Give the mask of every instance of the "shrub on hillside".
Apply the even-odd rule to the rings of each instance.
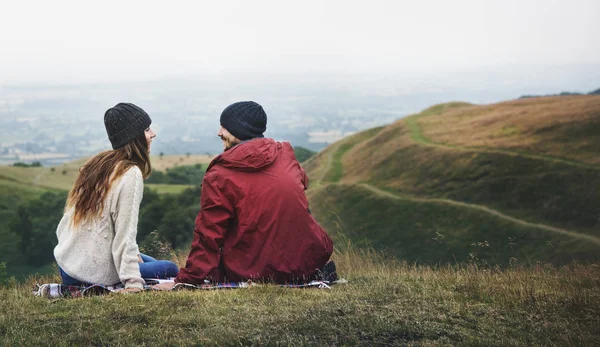
[[[56,228],[62,216],[68,192],[62,192],[48,192],[41,195],[39,199],[32,200],[17,206],[14,213],[2,215],[8,217],[6,230],[2,231],[3,248],[0,254],[0,262],[5,262],[8,268],[29,266],[31,271],[54,262],[53,250],[57,243]],[[199,209],[200,186],[185,190],[177,195],[160,195],[149,189],[145,188],[139,216],[137,242],[141,247],[150,249],[154,252],[157,248],[156,240],[163,242],[161,249],[167,247],[188,247],[193,235],[195,217]],[[9,253],[5,247],[12,246],[16,250]],[[151,235],[154,230],[156,235]]]
[[[18,246],[21,252],[22,259],[19,262],[29,265],[39,266],[47,264],[54,260],[52,250],[57,243],[55,231],[58,224],[62,216],[67,194],[66,192],[46,192],[38,199],[29,202],[18,207],[16,215],[9,224],[9,228],[13,235],[18,241]]]
[[[42,166],[41,162],[37,161],[35,161],[30,164],[28,164],[21,162],[17,162],[12,165],[15,167],[42,167]]]
[[[164,195],[160,195],[150,189],[145,189],[144,194],[144,199],[140,208],[140,215],[138,227],[138,241],[147,246],[152,242],[151,237],[153,232],[163,240],[169,243],[169,246],[173,248],[185,247],[190,244],[193,234],[195,217],[199,210],[200,206],[200,186],[187,189],[177,195],[170,194]],[[150,238],[148,242],[145,241]]]
[[[196,185],[200,184],[204,176],[204,172],[202,169],[202,164],[180,166],[169,169],[165,172],[158,171],[154,171],[145,183],[158,184],[183,184]]]
[[[298,147],[294,147],[294,151],[296,158],[299,162],[303,162],[307,160],[311,157],[317,153],[303,147],[296,146]]]

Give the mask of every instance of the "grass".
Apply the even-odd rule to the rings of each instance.
[[[87,159],[81,159],[53,167],[38,167],[28,168],[9,166],[0,166],[0,184],[7,181],[16,182],[35,187],[59,190],[69,190],[72,186],[77,176],[80,167],[84,164]],[[191,165],[199,163],[205,164],[203,168],[204,170],[210,161],[211,157],[206,155],[168,155],[161,158],[158,156],[151,156],[151,162],[154,170],[163,171],[178,166]]]
[[[367,143],[358,151],[351,150],[346,156],[353,160],[345,162],[345,168],[353,182],[366,182],[381,188],[394,190],[399,193],[448,199],[487,206],[514,217],[534,223],[541,223],[599,236],[598,220],[600,201],[600,196],[595,193],[596,187],[600,188],[600,171],[577,167],[554,161],[542,161],[526,157],[485,152],[477,152],[473,153],[413,145],[402,134],[402,128],[398,128],[394,134],[400,134],[394,140],[381,146]],[[377,154],[369,155],[376,150]],[[380,156],[380,161],[374,162]]]
[[[0,179],[0,196],[2,196],[2,202],[0,202],[0,209],[11,209],[26,201],[32,200],[40,197],[48,189],[33,186],[11,180]]]
[[[327,231],[335,237],[335,243],[339,243],[339,229],[344,230],[343,237],[348,237],[357,246],[388,250],[400,259],[428,264],[477,262],[507,266],[515,262],[530,265],[539,261],[560,265],[569,263],[574,260],[600,262],[600,238],[595,238],[595,244],[586,239],[551,231],[532,225],[524,225],[505,218],[475,209],[454,205],[439,201],[398,196],[394,198],[374,192],[360,185],[339,184],[325,186],[309,191],[311,210]]]
[[[161,156],[152,155],[151,160],[153,170],[164,171],[170,168],[180,166],[186,166],[198,164],[204,164],[203,167],[205,170],[209,162],[215,157],[210,155],[167,155],[160,157]]]
[[[600,142],[590,140],[600,132],[600,96],[566,97],[544,98],[536,100],[518,100],[489,105],[457,108],[438,112],[428,110],[407,119],[413,131],[424,142],[437,145],[442,145],[458,149],[474,149],[519,154],[547,160],[552,160],[578,166],[600,170],[600,156]]]
[[[552,234],[557,228],[575,236],[600,238],[600,194],[600,174],[593,162],[579,161],[598,153],[586,152],[570,157],[569,143],[562,153],[535,152],[536,145],[514,149],[499,146],[491,148],[464,147],[475,143],[464,142],[481,133],[489,137],[505,136],[524,143],[523,134],[544,133],[544,137],[531,137],[532,141],[547,147],[566,132],[571,131],[573,143],[588,143],[580,149],[596,148],[600,143],[582,124],[588,124],[592,130],[600,112],[600,104],[596,105],[598,97],[583,97],[552,100],[540,99],[540,115],[536,118],[535,101],[522,101],[480,106],[458,103],[440,104],[366,135],[368,131],[355,135],[333,144],[303,165],[312,179],[323,179],[320,185],[311,185],[320,192],[309,192],[310,207],[319,221],[331,230],[341,223],[361,232],[348,235],[361,245],[367,238],[374,246],[391,248],[402,254],[412,251],[422,255],[428,253],[431,240],[437,233],[447,236],[445,242],[460,241],[464,249],[460,253],[470,252],[468,245],[490,239],[499,240],[509,234],[513,237],[527,239],[532,236],[524,225],[547,225],[546,231]],[[563,247],[560,263],[571,254],[574,258],[589,259],[599,251],[586,246],[573,248],[568,243],[552,241],[555,236],[548,235],[547,242],[555,247]],[[392,203],[380,196],[374,199],[359,186],[364,183],[393,195],[409,197],[401,203],[397,201]],[[447,214],[444,205],[428,204],[428,208],[414,209],[409,206],[416,199],[454,201],[453,214]],[[470,206],[481,206],[521,222],[498,225],[491,213],[464,211]],[[558,251],[536,241],[539,250],[528,249],[527,253],[548,260]],[[433,142],[430,136],[444,136],[445,129],[463,142]],[[334,183],[355,187],[351,199],[345,194],[352,190],[333,187],[329,190],[321,190]],[[417,233],[418,226],[435,220],[444,222],[429,226],[429,232]],[[399,240],[407,229],[413,238],[409,245]],[[513,119],[511,124],[494,125],[503,119],[497,115]],[[552,131],[541,121],[562,124]],[[503,251],[502,262],[506,263],[510,257]],[[568,118],[571,106],[577,116]],[[434,257],[426,256],[425,261],[433,261]],[[523,154],[519,152],[528,148],[530,152]],[[505,246],[508,242],[505,237],[501,242]],[[447,260],[448,252],[441,257]],[[453,122],[461,125],[453,128]],[[459,231],[461,225],[467,229]],[[489,228],[493,225],[501,229]]]
[[[0,344],[8,346],[27,345],[174,345],[463,345],[534,346],[599,345],[600,337],[600,268],[595,265],[573,265],[558,268],[542,265],[527,268],[517,267],[501,270],[495,268],[483,269],[473,265],[434,267],[410,264],[370,251],[358,251],[351,248],[334,255],[340,272],[350,284],[334,286],[332,290],[301,290],[264,286],[230,291],[152,292],[50,301],[32,296],[28,284],[0,289]],[[46,277],[30,279],[30,283],[50,280]]]
[[[325,150],[307,160],[303,165],[306,171],[311,173],[311,182],[316,183],[310,186],[318,186],[322,183],[331,182],[335,183],[344,177],[342,160],[345,154],[357,144],[366,140],[376,135],[383,127],[375,127],[359,133],[340,141],[329,147]]]
[[[159,194],[178,194],[185,190],[185,189],[193,187],[192,185],[176,184],[146,184],[145,186],[155,191]]]

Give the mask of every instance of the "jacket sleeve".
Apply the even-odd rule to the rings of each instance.
[[[137,167],[133,167],[124,174],[120,192],[118,194],[118,198],[115,219],[115,233],[112,246],[112,257],[120,279],[126,288],[136,288],[143,289],[144,281],[141,276],[139,267],[138,258],[139,250],[136,242],[137,228],[139,209],[143,194],[143,178],[141,172]]]
[[[289,142],[283,142],[283,146],[285,147],[288,154],[293,160],[294,161],[300,176],[302,186],[303,186],[304,190],[307,190],[309,185],[309,178],[305,171],[302,167],[301,165],[296,158],[294,150],[292,146]]]
[[[181,269],[175,280],[178,283],[182,283],[203,284],[205,279],[216,281],[221,280],[219,273],[219,267],[221,255],[221,248],[223,247],[225,235],[234,212],[233,206],[227,198],[217,180],[218,175],[213,172],[205,176],[203,181],[201,195],[201,208],[196,218],[195,225],[194,236],[190,252],[185,267]]]
[[[309,186],[309,178],[305,171],[299,163],[299,162],[296,161],[296,162],[298,166],[298,170],[300,171],[301,179],[302,184],[304,188],[304,190],[307,190]]]

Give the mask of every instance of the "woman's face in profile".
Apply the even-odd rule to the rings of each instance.
[[[148,152],[150,152],[152,139],[155,137],[156,137],[156,135],[153,130],[149,127],[145,130],[145,136],[147,141],[148,147]]]

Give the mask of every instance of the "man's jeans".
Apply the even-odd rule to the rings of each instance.
[[[174,277],[178,274],[179,268],[173,262],[165,260],[157,260],[145,254],[140,254],[140,255],[144,263],[139,263],[141,276],[143,278],[157,278],[164,279],[170,277]],[[75,279],[70,276],[59,267],[59,271],[63,285],[89,285],[89,283],[85,283]]]

